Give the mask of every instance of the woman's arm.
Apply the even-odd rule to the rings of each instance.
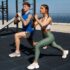
[[[35,15],[35,18],[38,23],[42,28],[45,27],[52,22],[52,20],[50,16],[47,20],[45,18],[43,22],[39,20],[37,15]]]
[[[34,27],[37,27],[35,26],[39,25],[37,21],[34,22]],[[40,21],[42,20],[40,19],[39,19]]]

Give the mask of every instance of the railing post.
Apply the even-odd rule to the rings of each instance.
[[[16,14],[18,11],[18,0],[16,0]]]
[[[2,0],[2,26],[4,23],[4,4]]]
[[[8,0],[6,0],[6,8],[7,20],[8,22]]]
[[[18,0],[16,0],[16,13],[18,13]],[[18,29],[18,22],[16,25]]]
[[[36,0],[34,0],[34,14],[36,14]]]

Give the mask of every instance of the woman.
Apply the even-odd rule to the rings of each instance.
[[[36,16],[35,14],[36,23],[35,21],[35,26],[39,24],[41,27],[43,34],[45,37],[46,38],[42,40],[37,43],[35,47],[35,59],[33,63],[26,68],[30,69],[34,69],[37,68],[35,69],[39,68],[38,60],[40,55],[40,48],[41,48],[45,46],[50,44],[54,47],[57,48],[62,51],[62,58],[66,58],[69,52],[68,50],[64,50],[62,47],[57,44],[56,45],[55,39],[53,35],[50,30],[52,21],[52,19],[49,15],[49,9],[48,5],[43,4],[42,6],[41,4],[40,11],[43,16],[39,21],[37,14]]]

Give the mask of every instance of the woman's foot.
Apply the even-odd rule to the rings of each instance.
[[[69,55],[69,50],[64,50],[63,53],[62,57],[63,59],[67,58],[68,53]]]
[[[44,47],[43,48],[43,49],[47,49],[49,47],[46,46]]]
[[[34,69],[38,69],[39,67],[38,63],[33,63],[26,68],[28,69],[32,69],[30,70]]]

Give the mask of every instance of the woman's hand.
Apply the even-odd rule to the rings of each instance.
[[[35,15],[35,19],[37,20],[38,19],[38,15],[36,13]]]
[[[35,14],[35,18],[38,24],[42,27],[41,22],[38,18],[38,16],[39,15]]]

